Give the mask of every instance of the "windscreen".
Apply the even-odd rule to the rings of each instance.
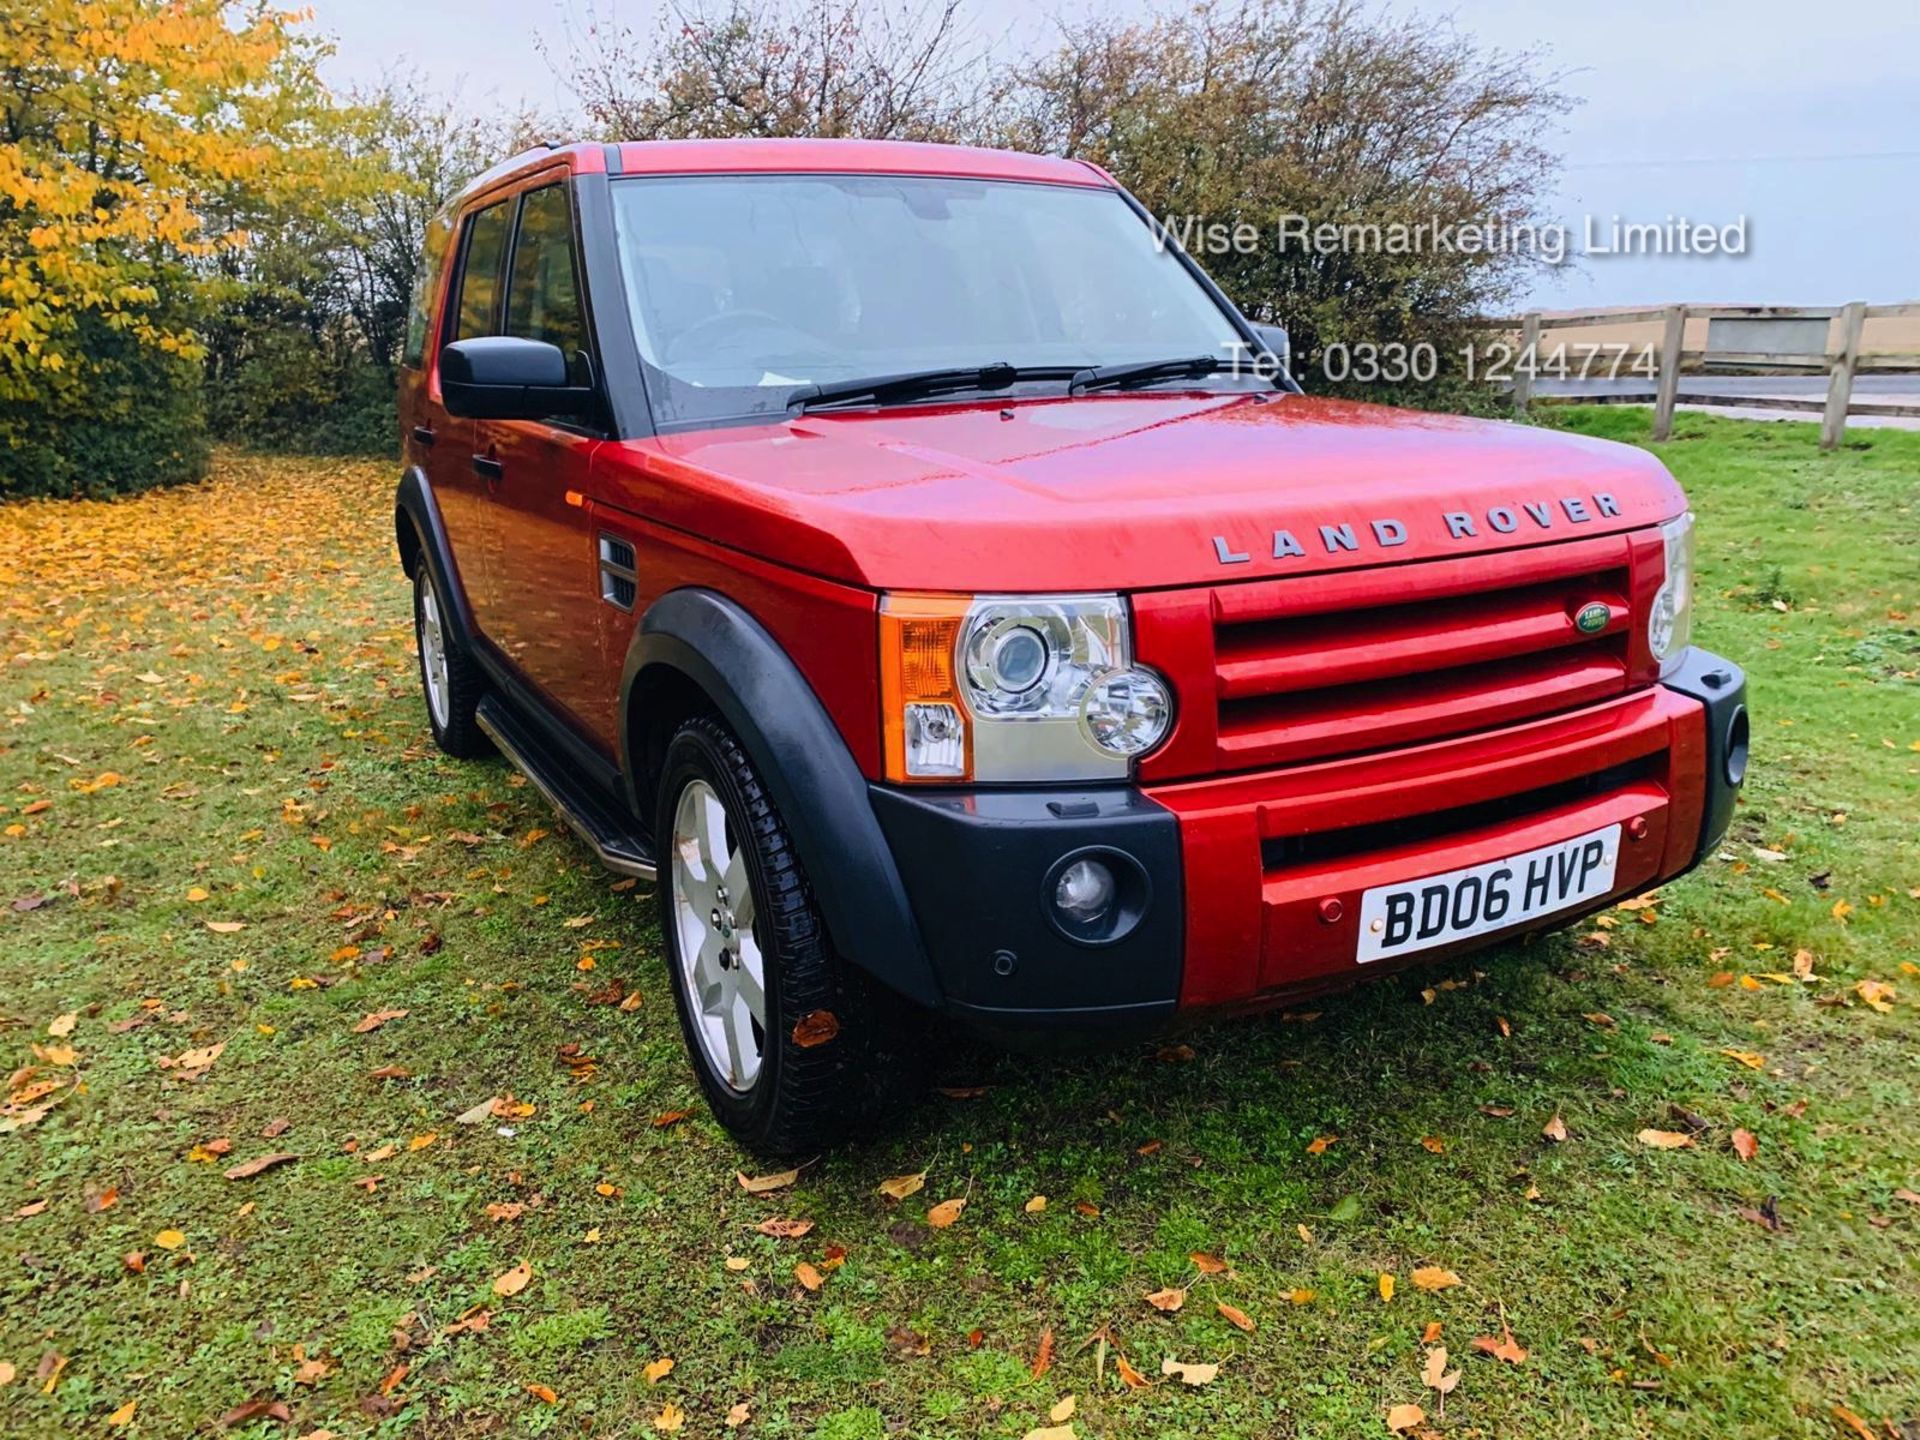
[[[627,295],[658,421],[671,425],[782,411],[791,392],[803,385],[951,366],[1080,367],[1212,354],[1231,361],[1238,336],[1227,315],[1119,194],[1109,189],[930,177],[821,174],[628,178],[614,185],[616,226]]]

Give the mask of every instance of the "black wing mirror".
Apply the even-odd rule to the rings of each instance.
[[[486,336],[457,341],[443,348],[438,359],[442,396],[448,412],[464,418],[532,420],[590,415],[597,408],[594,388],[573,384],[566,356],[559,347],[546,342],[511,336]]]
[[[1255,336],[1280,362],[1283,368],[1290,369],[1291,359],[1290,338],[1287,330],[1283,326],[1255,323],[1250,326]]]

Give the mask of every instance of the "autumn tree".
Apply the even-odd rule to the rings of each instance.
[[[204,348],[195,327],[227,258],[246,249],[252,237],[230,218],[308,205],[337,182],[327,159],[327,134],[335,116],[314,69],[321,48],[296,30],[296,17],[252,0],[6,0],[0,32],[0,493],[115,491],[190,477],[201,470],[206,448],[199,370]]]
[[[345,96],[333,116],[330,141],[335,179],[330,194],[249,218],[252,244],[222,256],[224,293],[204,324],[210,421],[217,436],[259,448],[326,453],[392,453],[398,440],[394,390],[396,368],[428,223],[466,181],[501,158],[531,144],[544,125],[531,115],[463,104],[459,95],[437,96],[411,75],[397,74],[371,90]]]
[[[591,132],[624,140],[738,137],[815,137],[963,141],[979,133],[991,113],[993,77],[983,51],[962,26],[960,0],[911,0],[893,7],[880,0],[686,0],[666,6],[658,29],[634,30],[591,8],[572,16],[560,48],[545,50],[550,65],[575,94]]]
[[[1490,50],[1445,22],[1371,14],[1348,0],[1244,0],[1124,22],[1103,14],[1068,27],[1055,50],[1018,67],[1001,117],[1004,144],[1091,159],[1113,172],[1154,213],[1192,234],[1211,223],[1224,241],[1196,257],[1249,314],[1288,325],[1309,381],[1329,344],[1431,343],[1444,368],[1477,333],[1476,320],[1513,302],[1539,261],[1523,247],[1462,254],[1427,242],[1398,254],[1371,244],[1327,250],[1280,238],[1286,216],[1341,225],[1505,226],[1509,234],[1537,220],[1556,169],[1548,143],[1554,121],[1569,105],[1535,54]],[[1450,392],[1425,386],[1402,397],[1430,404]],[[1236,225],[1253,243],[1232,244]]]

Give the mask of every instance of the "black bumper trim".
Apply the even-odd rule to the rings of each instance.
[[[1737,664],[1699,648],[1689,648],[1677,670],[1662,681],[1665,686],[1700,702],[1706,711],[1706,751],[1702,830],[1690,867],[1697,866],[1726,835],[1747,766],[1748,733],[1747,684],[1745,673]]]
[[[913,791],[874,784],[870,799],[904,884],[949,1013],[982,1029],[1034,1026],[1096,1027],[1164,1020],[1178,1002],[1185,927],[1179,825],[1172,812],[1130,787],[1068,791]],[[1048,910],[1045,881],[1065,857],[1088,850],[1119,852],[1137,865],[1146,882],[1142,909],[1122,935],[1093,944],[1077,941],[1055,924]]]

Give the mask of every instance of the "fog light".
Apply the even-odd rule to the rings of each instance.
[[[1083,858],[1073,862],[1062,871],[1055,885],[1054,906],[1073,928],[1094,927],[1105,917],[1113,903],[1117,887],[1112,871],[1099,859]]]

